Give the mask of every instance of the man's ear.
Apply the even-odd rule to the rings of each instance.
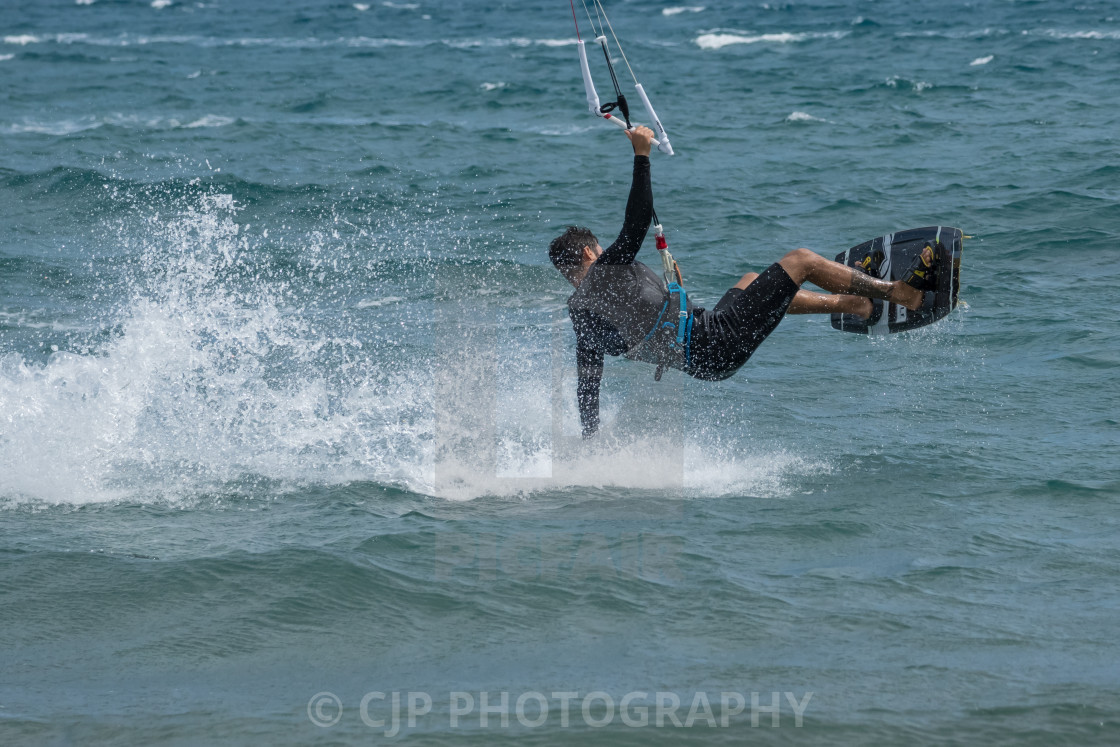
[[[588,260],[594,262],[597,258],[597,257],[593,249],[589,246],[585,245],[581,250],[581,254],[585,261]]]

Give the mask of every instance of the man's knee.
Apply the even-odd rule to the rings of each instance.
[[[800,284],[807,276],[814,262],[818,261],[821,257],[814,252],[805,248],[798,248],[787,253],[779,262],[794,281]]]
[[[799,248],[791,251],[784,256],[781,261],[783,265],[788,261],[791,263],[801,265],[807,265],[811,263],[819,257],[816,253],[806,248]]]

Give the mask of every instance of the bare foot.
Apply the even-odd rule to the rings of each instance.
[[[903,306],[912,311],[920,309],[924,300],[924,292],[918,290],[900,280],[892,282],[893,287],[890,296],[890,301]]]
[[[914,264],[906,275],[906,279],[921,287],[925,287],[933,280],[934,264],[934,252],[931,246],[927,244],[923,249],[918,260]],[[911,311],[918,310],[924,301],[924,292],[902,280],[893,282],[894,287],[891,294],[891,301],[904,306]]]
[[[867,298],[859,298],[860,305],[859,310],[855,312],[855,315],[865,320],[869,319],[874,310],[874,305],[872,300]]]

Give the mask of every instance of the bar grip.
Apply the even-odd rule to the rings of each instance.
[[[600,102],[592,80],[585,48],[585,42],[579,39],[577,46],[580,62],[582,75],[585,87],[585,92],[588,105],[590,111],[597,116],[601,116],[600,109]]]
[[[668,135],[652,106],[648,97],[642,85],[638,82],[635,87],[653,124],[653,129],[658,137],[657,146],[660,151],[670,156],[674,154]]]

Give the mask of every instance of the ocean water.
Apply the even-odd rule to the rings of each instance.
[[[925,330],[874,339],[834,331],[826,318],[789,317],[735,378],[716,385],[610,358],[603,385],[604,432],[591,444],[579,440],[567,285],[546,262],[547,241],[573,221],[609,237],[619,228],[630,175],[629,145],[618,131],[586,114],[569,5],[562,2],[49,0],[0,3],[0,740],[5,744],[341,744],[404,740],[411,744],[1120,744],[1120,509],[1120,283],[1119,7],[1104,0],[968,2],[605,2],[614,28],[672,137],[678,155],[652,157],[657,208],[693,296],[709,306],[739,277],[802,245],[830,255],[878,234],[931,223],[961,226],[967,232],[959,310]],[[604,98],[608,76],[591,56]]]

